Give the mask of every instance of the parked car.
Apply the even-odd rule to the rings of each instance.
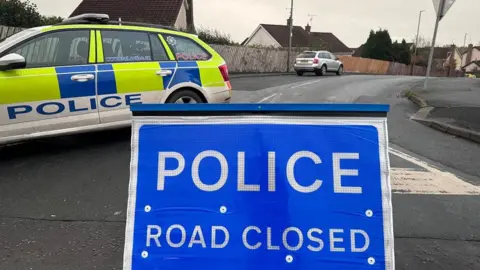
[[[318,76],[322,76],[329,72],[335,73],[338,75],[342,75],[344,71],[344,67],[342,62],[336,56],[331,53],[327,51],[306,51],[297,56],[294,68],[298,76],[302,76],[306,72],[312,72]]]
[[[109,16],[105,14],[85,14],[67,19],[59,24],[28,29],[0,41],[0,144],[56,135],[127,126],[131,123],[130,105],[137,103],[229,103],[232,93],[227,66],[223,58],[207,44],[194,35],[163,26],[137,23],[110,21]]]

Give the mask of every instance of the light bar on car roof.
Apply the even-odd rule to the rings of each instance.
[[[108,14],[102,14],[90,13],[86,13],[88,14],[83,14],[65,19],[63,22],[78,21],[79,21],[100,22],[107,23],[110,19]]]

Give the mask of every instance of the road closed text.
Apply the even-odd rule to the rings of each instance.
[[[245,227],[240,235],[232,235],[226,227],[220,226],[202,227],[199,225],[192,227],[185,227],[179,224],[174,224],[167,227],[162,227],[158,225],[148,225],[146,229],[146,247],[171,248],[194,248],[199,247],[203,248],[218,249],[227,248],[233,237],[240,238],[244,248],[251,250],[259,250],[278,251],[282,250],[295,251],[304,249],[313,252],[320,252],[324,250],[331,252],[340,252],[357,253],[366,252],[370,245],[370,237],[365,230],[357,229],[346,229],[334,228],[330,229],[310,228],[305,230],[295,227],[289,227],[281,230],[270,227],[261,228],[256,226],[249,226]]]
[[[348,186],[342,181],[344,176],[358,176],[359,172],[358,169],[350,168],[341,168],[340,164],[344,160],[360,160],[360,153],[332,153],[328,156],[322,156],[310,151],[299,151],[291,154],[286,164],[277,164],[276,157],[276,152],[272,151],[265,154],[265,159],[269,160],[264,164],[268,164],[268,178],[264,180],[269,183],[266,189],[270,192],[276,192],[276,172],[280,167],[286,174],[286,178],[290,186],[296,191],[302,193],[311,193],[320,189],[324,180],[333,180],[333,192],[347,194],[362,194],[362,183],[351,185],[355,181],[350,181]],[[246,159],[246,152],[237,152],[236,160],[228,160],[222,153],[212,150],[207,150],[197,154],[192,160],[186,160],[182,154],[177,152],[158,152],[158,170],[157,191],[166,191],[166,187],[165,183],[168,181],[178,181],[175,177],[183,173],[189,173],[189,177],[181,180],[191,179],[197,189],[207,192],[214,192],[219,190],[226,185],[229,174],[236,173],[236,182],[237,191],[250,192],[261,192],[259,184],[247,183],[245,175]],[[296,165],[300,160],[304,159],[309,162],[309,166],[322,166],[322,160],[326,158],[331,160],[333,174],[325,177],[309,175],[307,179],[301,179],[294,174]],[[200,176],[200,170],[213,170],[208,166],[202,166],[202,162],[206,159],[215,159],[219,165],[217,174],[219,179],[202,179]],[[165,165],[172,160],[176,161],[177,166],[173,168]],[[191,162],[191,171],[185,172],[186,162]]]

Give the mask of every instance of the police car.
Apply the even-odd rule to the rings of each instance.
[[[195,35],[178,31],[172,28],[155,25],[111,21],[107,14],[85,14],[67,19],[58,25],[37,27],[25,30],[7,38],[0,42],[0,144],[40,137],[127,126],[131,124],[131,115],[129,105],[137,103],[229,103],[231,96],[231,88],[227,66],[221,56]]]

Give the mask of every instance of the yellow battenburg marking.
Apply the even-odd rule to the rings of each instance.
[[[163,80],[162,76],[156,74],[160,69],[160,64],[157,62],[142,62],[138,63],[116,63],[112,64],[115,76],[117,91],[118,94],[127,93],[140,92],[155,91],[164,90]]]
[[[160,34],[158,35],[166,51],[169,58],[169,59],[174,61],[176,60],[174,55],[164,38]]]
[[[102,37],[100,31],[96,31],[96,42],[97,60],[99,63],[103,63],[104,62],[103,45]]]
[[[200,78],[203,86],[206,87],[214,87],[225,86],[225,83],[221,74],[219,67],[222,63],[218,61],[197,61],[200,73]]]
[[[95,45],[96,41],[95,32],[96,31],[92,30],[90,32],[90,37],[89,54],[89,63],[95,63],[96,61],[96,56]]]
[[[0,72],[0,104],[9,104],[31,102],[47,100],[61,99],[59,85],[56,72],[54,68],[38,68],[36,69],[23,69],[6,71]]]

